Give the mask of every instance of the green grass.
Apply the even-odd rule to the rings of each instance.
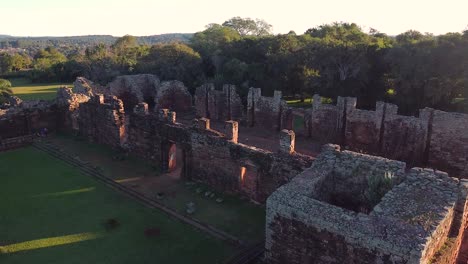
[[[48,84],[40,83],[31,83],[29,79],[23,78],[10,79],[12,85],[12,89],[15,96],[17,96],[23,100],[51,100],[55,99],[57,89],[63,86],[72,87],[74,84],[54,83],[46,83]]]
[[[312,107],[312,98],[306,98],[302,103],[299,99],[289,100],[286,101],[288,105],[288,106],[295,107],[305,108]]]
[[[32,148],[27,148],[0,153],[0,264],[15,263],[110,263],[114,264],[123,263],[219,263],[233,253],[233,249],[201,232],[167,216],[158,211],[149,209],[121,194],[103,185],[66,164]],[[102,223],[112,217],[120,222],[120,227],[107,232]],[[148,238],[144,234],[145,228],[159,228],[161,232],[160,236]]]
[[[155,198],[157,192],[163,192],[167,194],[161,202],[181,213],[185,213],[186,204],[190,202],[195,202],[197,211],[191,216],[200,221],[211,225],[239,238],[252,243],[260,240],[264,237],[265,211],[264,207],[253,204],[248,201],[235,196],[217,193],[215,198],[204,197],[205,191],[215,192],[212,188],[198,183],[194,185],[190,185],[181,179],[177,183],[155,189],[150,198]],[[122,161],[118,161],[111,159],[118,153],[106,146],[79,140],[79,138],[66,135],[59,135],[50,139],[55,145],[59,146],[68,153],[78,156],[81,160],[89,162],[94,166],[98,166],[105,175],[116,180],[120,180],[138,177],[159,177],[160,170],[142,159],[130,156]],[[214,200],[218,197],[222,197],[225,200],[220,204]],[[197,188],[203,189],[203,193],[196,193]]]

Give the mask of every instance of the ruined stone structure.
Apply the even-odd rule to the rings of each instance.
[[[466,193],[468,186],[468,182],[448,177],[447,173],[428,169],[414,168],[406,172],[406,163],[347,151],[341,151],[338,145],[328,145],[311,167],[277,190],[267,199],[266,256],[267,263],[428,263],[451,235],[460,240],[463,232],[458,232],[467,219],[463,212],[467,207]],[[452,263],[456,257],[449,253],[451,259],[445,263]],[[450,234],[451,229],[456,230]]]
[[[438,263],[454,263],[464,239],[468,242],[468,182],[462,178],[468,178],[468,115],[423,108],[418,117],[397,115],[397,106],[377,101],[375,111],[356,109],[356,98],[338,97],[336,105],[322,104],[320,96],[316,95],[311,109],[291,110],[277,90],[273,97],[263,97],[259,88],[251,88],[244,107],[234,85],[225,85],[220,92],[209,84],[196,88],[194,104],[197,118],[180,124],[177,119],[178,113],[192,110],[192,98],[183,84],[177,81],[160,82],[155,75],[120,76],[107,86],[100,86],[78,77],[74,90],[61,87],[54,102],[18,102],[16,106],[0,110],[0,147],[5,149],[30,143],[30,135],[45,127],[52,132],[57,130],[76,134],[90,141],[108,145],[125,152],[142,157],[165,171],[179,169],[183,179],[204,182],[219,191],[240,194],[260,203],[267,201],[266,256],[267,263],[425,263],[437,257]],[[306,134],[324,143],[340,143],[344,148],[386,157],[382,158],[340,149],[338,145],[328,145],[317,159],[296,152],[296,134],[292,129],[294,111],[303,115]],[[276,151],[270,151],[239,143],[239,125],[244,122],[248,125],[279,131]],[[416,168],[408,170],[406,162],[412,166],[424,166],[447,171],[452,179],[445,172]],[[442,248],[446,248],[443,254],[434,254]]]
[[[224,85],[222,91],[215,90],[214,84],[205,84],[205,85],[198,87],[195,92],[195,107],[197,116],[209,118],[215,120],[223,121],[230,120],[240,121],[243,117],[243,105],[234,85]]]
[[[214,120],[226,121],[227,120],[246,121],[249,126],[256,126],[268,129],[273,129],[278,131],[282,128],[291,128],[291,124],[286,124],[287,122],[291,123],[290,108],[289,110],[286,103],[282,98],[282,94],[279,90],[274,92],[274,97],[269,97],[261,96],[261,88],[250,88],[247,99],[247,106],[243,105],[241,99],[236,91],[236,87],[232,85],[224,85],[222,91],[215,90],[214,84],[206,84],[197,88],[195,94],[195,107],[197,116],[210,118]]]
[[[46,127],[51,131],[55,131],[57,126],[57,113],[56,104],[44,101],[30,101],[22,103],[18,106],[4,110],[0,110],[0,139],[4,139],[27,135],[37,133],[42,128]]]
[[[120,76],[106,86],[100,86],[82,77],[77,78],[74,84],[74,93],[90,96],[94,94],[103,94],[109,96],[116,96],[122,100],[127,111],[132,111],[133,107],[139,103],[146,102],[150,108],[162,109],[167,108],[182,112],[186,112],[192,110],[192,97],[182,82],[178,81],[167,81],[161,82],[157,76],[149,74],[140,74],[138,75],[128,75]]]
[[[320,96],[315,95],[313,107],[306,112],[305,125],[310,137],[326,143],[336,143],[342,145],[351,150],[373,154],[407,162],[412,165],[432,167],[449,172],[454,177],[468,177],[468,133],[464,133],[468,128],[468,114],[450,113],[427,108],[420,110],[419,117],[397,115],[398,106],[389,103],[377,102],[375,111],[356,109],[356,98],[348,98],[338,97],[336,105],[322,104]]]
[[[242,193],[255,201],[262,202],[278,187],[285,183],[311,164],[313,158],[289,151],[284,151],[275,153],[238,143],[238,123],[234,121],[226,121],[224,133],[210,129],[210,120],[205,118],[196,119],[192,128],[176,122],[176,112],[163,109],[150,110],[147,103],[140,103],[135,106],[132,112],[125,111],[123,102],[115,97],[97,94],[92,96],[88,101],[84,100],[80,103],[77,95],[71,94],[69,90],[62,90],[58,93],[66,96],[67,100],[60,99],[61,104],[60,111],[64,111],[64,116],[76,116],[77,130],[78,134],[93,141],[125,149],[129,152],[147,159],[152,160],[164,170],[172,170],[177,166],[175,158],[178,148],[182,153],[181,175],[187,179],[202,181],[220,190],[235,193]],[[290,145],[294,150],[294,142],[289,139],[287,143],[279,143]],[[70,126],[69,122],[63,125]]]

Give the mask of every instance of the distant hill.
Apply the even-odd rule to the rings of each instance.
[[[66,47],[76,49],[83,49],[89,46],[93,46],[97,44],[102,43],[109,45],[113,44],[118,38],[110,35],[96,35],[78,36],[56,37],[18,37],[6,35],[0,35],[0,49],[17,48],[25,49],[29,51],[33,51],[44,48],[49,46],[53,46],[57,48],[61,48]],[[194,34],[190,33],[169,33],[171,34],[166,34],[137,37],[139,43],[142,44],[152,45],[158,43],[162,43],[178,41],[183,42],[188,42]]]

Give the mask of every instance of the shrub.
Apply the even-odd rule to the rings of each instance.
[[[107,219],[104,224],[105,228],[107,231],[111,231],[117,229],[120,225],[120,223],[117,219],[113,218],[109,218],[111,219]]]

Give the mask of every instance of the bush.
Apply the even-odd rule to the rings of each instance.
[[[120,226],[120,222],[116,219],[112,218],[105,220],[104,226],[107,231],[111,231],[116,229]]]
[[[0,89],[7,89],[11,87],[12,85],[10,81],[5,79],[0,79]]]

